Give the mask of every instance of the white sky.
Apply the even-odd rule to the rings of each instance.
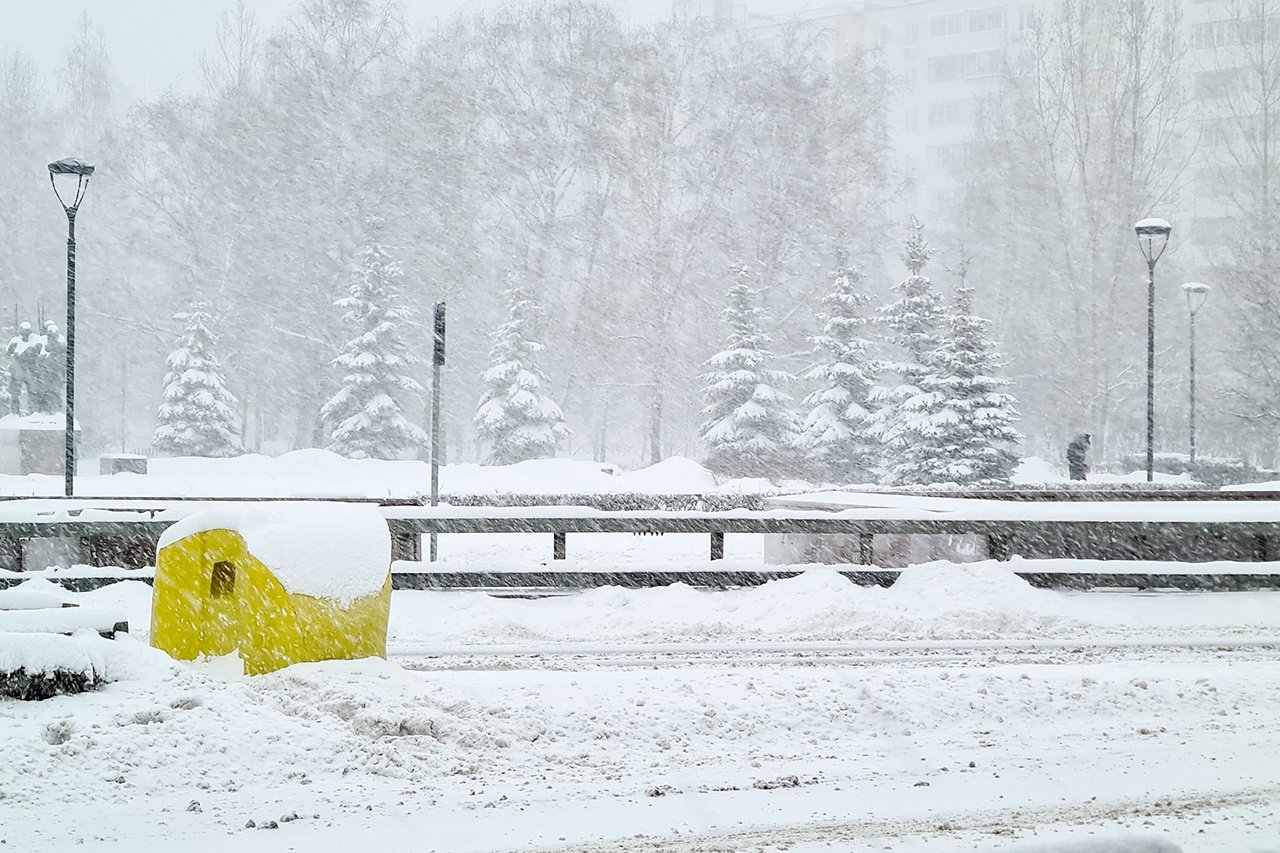
[[[215,26],[222,13],[234,8],[237,0],[0,0],[0,56],[18,48],[33,57],[46,82],[51,81],[84,11],[102,28],[124,101],[153,97],[171,86],[187,93],[198,88],[197,63],[200,53],[212,43]],[[501,0],[400,0],[407,19],[417,28],[430,27],[464,9],[488,8],[501,5]],[[634,21],[658,20],[670,14],[671,0],[609,0],[626,19]],[[298,0],[248,0],[264,30],[270,30],[297,4]]]

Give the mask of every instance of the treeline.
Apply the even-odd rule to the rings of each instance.
[[[356,0],[306,0],[280,30],[264,33],[245,6],[224,21],[201,65],[205,88],[194,96],[173,94],[123,110],[112,99],[110,62],[95,26],[85,22],[55,96],[21,56],[6,57],[0,95],[0,192],[16,201],[0,210],[0,279],[18,300],[61,304],[59,213],[40,187],[51,152],[87,158],[99,167],[81,215],[80,404],[89,439],[105,445],[118,437],[121,402],[126,403],[136,440],[153,427],[169,354],[187,319],[197,312],[221,335],[217,348],[247,449],[273,439],[294,446],[325,446],[338,422],[320,415],[342,386],[345,368],[334,360],[350,340],[342,306],[365,251],[381,245],[398,266],[404,316],[399,322],[410,358],[428,353],[430,303],[448,299],[450,322],[446,431],[453,460],[480,457],[473,421],[494,332],[506,317],[503,282],[514,275],[544,309],[544,367],[555,380],[547,389],[576,429],[569,451],[644,463],[673,453],[695,454],[703,362],[718,346],[724,271],[731,262],[752,264],[782,352],[806,352],[812,314],[837,249],[870,263],[886,232],[885,75],[864,56],[832,60],[796,32],[759,37],[717,31],[697,22],[628,29],[602,7],[570,0],[460,18],[437,32],[411,33],[392,7]],[[401,405],[419,425],[422,400],[406,385]],[[409,377],[425,386],[429,368],[416,364]]]

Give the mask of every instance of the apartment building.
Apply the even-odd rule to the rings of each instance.
[[[703,15],[729,26],[761,31],[793,25],[812,32],[832,55],[852,49],[876,49],[896,83],[890,118],[892,152],[906,185],[898,207],[931,221],[950,207],[958,188],[957,169],[977,128],[984,105],[999,94],[1001,68],[1008,51],[1031,26],[1035,13],[1052,11],[1057,0],[1017,0],[1008,3],[977,0],[856,0],[794,11],[776,0],[772,9],[760,11],[769,0],[673,0],[683,16]],[[1231,170],[1232,155],[1241,142],[1237,112],[1248,107],[1236,95],[1247,59],[1240,47],[1249,39],[1249,28],[1234,21],[1236,0],[1170,0],[1179,3],[1188,53],[1188,108],[1189,147],[1194,149],[1180,192],[1180,209],[1187,211],[1180,233],[1206,244],[1220,240],[1223,229],[1230,227],[1232,208],[1229,197],[1247,177]],[[1280,20],[1277,16],[1275,39],[1280,44]]]
[[[890,111],[891,143],[896,164],[906,183],[897,203],[901,213],[914,213],[929,221],[950,205],[956,186],[955,173],[974,134],[985,101],[998,93],[1001,67],[1012,37],[1030,25],[1033,11],[1044,2],[974,2],[970,0],[858,0],[800,11],[760,14],[748,4],[726,18],[722,0],[719,22],[759,30],[795,25],[814,34],[831,54],[857,49],[875,49],[895,82]],[[706,0],[706,8],[714,12],[713,0]],[[696,7],[699,0],[681,0]]]

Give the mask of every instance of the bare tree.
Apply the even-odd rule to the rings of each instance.
[[[995,314],[1007,340],[1013,377],[1027,379],[1020,390],[1029,438],[1041,447],[1058,446],[1069,430],[1085,424],[1103,447],[1116,430],[1136,426],[1138,410],[1130,405],[1143,385],[1141,337],[1132,329],[1145,314],[1145,271],[1132,241],[1132,222],[1175,205],[1187,163],[1185,53],[1177,5],[1149,0],[1066,0],[1057,11],[1037,16],[1010,53],[999,100],[988,104],[984,126],[969,163],[963,215],[966,242],[986,248],[976,261],[985,279],[1005,282]]]
[[[1228,19],[1200,26],[1196,44],[1205,58],[1196,87],[1206,106],[1200,144],[1202,188],[1206,197],[1200,225],[1209,238],[1208,257],[1229,315],[1233,333],[1224,337],[1228,370],[1224,385],[1228,412],[1264,443],[1269,454],[1276,453],[1275,428],[1280,422],[1280,340],[1275,332],[1280,303],[1275,284],[1280,271],[1280,84],[1280,3],[1275,0],[1238,0],[1230,5]]]

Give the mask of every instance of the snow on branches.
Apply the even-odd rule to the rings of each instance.
[[[541,391],[546,378],[539,365],[539,356],[545,346],[537,340],[540,309],[514,274],[509,274],[504,295],[508,305],[508,318],[495,332],[489,366],[481,375],[485,388],[474,417],[478,438],[489,443],[488,465],[510,464],[530,459],[553,457],[558,443],[571,437],[572,433],[564,424],[561,408]]]
[[[332,363],[342,371],[341,388],[321,409],[321,418],[333,427],[327,448],[348,458],[401,459],[430,443],[425,431],[405,417],[398,397],[406,393],[421,394],[423,389],[406,371],[420,361],[409,353],[400,328],[411,312],[401,306],[398,280],[403,274],[400,267],[391,257],[388,248],[374,240],[359,253],[354,276],[348,295],[335,301],[334,305],[345,310],[341,318],[353,334]]]
[[[805,379],[822,383],[802,401],[808,413],[797,441],[798,447],[804,451],[805,467],[818,477],[846,483],[874,483],[881,452],[879,442],[868,432],[873,370],[865,329],[871,321],[864,313],[872,299],[863,292],[861,270],[841,264],[831,274],[833,285],[831,292],[822,299],[824,311],[818,315],[823,331],[810,339],[817,353],[825,359],[806,372]]]
[[[751,284],[753,273],[749,266],[739,265],[732,268],[733,283],[728,292],[729,304],[723,313],[729,327],[726,349],[710,358],[707,363],[711,370],[705,374],[707,406],[702,411],[707,417],[698,434],[706,446],[705,464],[720,475],[779,478],[793,469],[797,420],[789,405],[790,397],[779,387],[794,380],[787,372],[767,367],[774,357],[767,347],[770,339],[764,330],[764,312],[759,306],[759,293]]]
[[[175,349],[168,357],[157,427],[152,441],[156,451],[173,455],[216,457],[232,456],[242,451],[235,410],[237,400],[225,386],[224,372],[213,350],[217,338],[210,329],[211,318],[204,303],[195,303],[188,312],[175,315],[185,326]]]

